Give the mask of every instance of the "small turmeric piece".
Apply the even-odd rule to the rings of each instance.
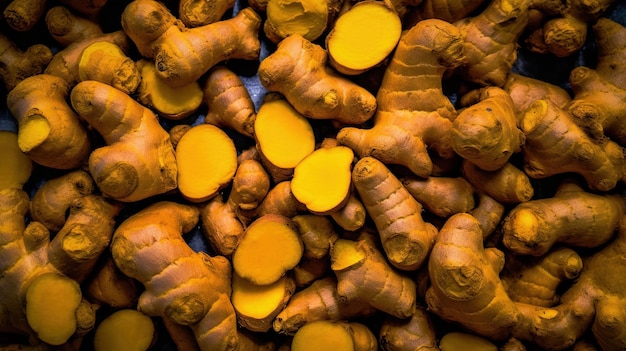
[[[425,179],[418,178],[414,176],[406,176],[401,179],[402,184],[415,199],[424,206],[426,210],[435,215],[441,217],[448,217],[455,213],[466,212],[474,208],[475,204],[474,197],[474,189],[468,181],[461,177],[439,177],[431,176]]]
[[[202,202],[216,195],[219,190],[230,184],[237,168],[237,153],[234,142],[224,131],[217,127],[209,124],[201,124],[193,127],[183,135],[176,147],[176,158],[178,173],[178,189],[185,198],[193,202]]]
[[[480,168],[470,161],[464,160],[462,163],[462,170],[463,176],[478,192],[486,194],[498,202],[505,204],[518,204],[529,200],[536,194],[530,179],[525,172],[508,162],[498,169],[493,171],[487,171]]]
[[[17,133],[7,130],[2,130],[0,133],[0,158],[3,164],[0,168],[0,189],[22,189],[29,179],[33,170],[33,161],[19,149]]]
[[[4,21],[14,30],[22,32],[26,32],[33,28],[43,16],[46,10],[47,0],[12,0],[4,8],[3,13]]]
[[[67,47],[70,44],[92,36],[103,35],[103,30],[99,23],[74,12],[65,6],[58,5],[47,10],[45,18],[46,26],[50,34],[54,39],[58,43],[63,47]]]
[[[267,16],[263,29],[264,33],[271,42],[278,43],[289,36],[295,34],[301,36],[307,40],[314,41],[322,37],[325,32],[330,28],[334,21],[336,16],[341,10],[343,1],[339,0],[305,0],[301,1],[287,0],[265,0],[264,10]]]
[[[180,19],[184,24],[185,26],[191,28],[209,24],[221,20],[225,13],[235,5],[235,0],[221,0],[215,1],[193,0],[181,0],[178,4],[178,12]]]
[[[479,336],[463,332],[449,332],[442,336],[438,346],[441,351],[453,351],[465,348],[477,351],[498,351],[498,347],[489,340]]]
[[[219,65],[212,68],[208,73],[206,78],[206,82],[203,88],[204,101],[208,108],[204,122],[215,125],[219,127],[226,127],[234,130],[243,135],[250,137],[254,137],[254,126],[256,115],[255,106],[246,87],[238,75],[225,66]]]
[[[271,185],[270,177],[260,161],[253,159],[244,159],[246,160],[240,161],[232,181],[231,189],[226,202],[231,206],[236,216],[243,224],[247,225],[256,216],[259,206],[268,193]]]
[[[378,345],[376,337],[368,327],[363,324],[356,322],[339,321],[335,322],[321,320],[312,322],[306,324],[295,333],[291,343],[291,350],[296,351],[305,351],[324,350],[331,349],[339,351],[374,351],[378,349]]]
[[[244,234],[244,225],[239,219],[235,208],[228,203],[224,201],[222,195],[219,193],[200,206],[200,216],[202,232],[205,237],[208,241],[211,248],[217,253],[230,258]]]
[[[391,316],[385,316],[380,327],[379,338],[382,348],[387,351],[417,350],[424,351],[438,351],[436,330],[432,319],[424,307],[417,305],[411,317],[407,319],[401,319]]]

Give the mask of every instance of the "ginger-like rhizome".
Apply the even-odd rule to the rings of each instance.
[[[367,19],[365,34],[336,19],[363,6],[339,1],[250,3],[251,8],[221,0],[212,13],[198,1],[162,2],[151,0],[104,0],[81,3],[64,0],[67,20],[82,21],[83,34],[70,27],[71,39],[47,32],[34,41],[54,42],[52,59],[46,46],[31,46],[30,32],[60,30],[63,23],[18,27],[17,5],[30,3],[13,1],[3,14],[11,28],[0,39],[0,74],[8,94],[7,107],[15,133],[0,158],[0,277],[0,341],[34,344],[15,346],[43,349],[100,349],[132,338],[138,350],[158,347],[198,350],[313,348],[321,333],[350,350],[449,349],[456,342],[476,343],[486,348],[568,350],[587,343],[602,351],[626,349],[624,235],[626,163],[624,48],[624,25],[602,16],[610,0],[598,1],[596,10],[580,8],[583,0],[549,10],[556,3],[528,0],[450,1],[442,0],[369,2],[403,24],[398,43],[377,43],[377,18]],[[555,64],[565,63],[558,74],[574,63],[561,57],[583,52],[576,45],[559,50],[552,25],[567,21],[576,28],[589,28],[588,42],[598,57],[576,62],[560,85],[543,80],[517,60],[524,41],[540,26]],[[367,67],[342,67],[331,52],[348,32],[373,59]],[[139,318],[141,332],[113,329],[114,337],[103,337],[120,308]],[[322,24],[314,39],[287,31],[295,19],[303,29]],[[127,75],[118,69],[139,64],[143,76]],[[543,10],[555,20],[544,24],[533,17]],[[216,186],[198,194],[200,187],[219,175]],[[36,7],[27,22],[47,20]],[[309,14],[320,9],[324,24]],[[197,136],[198,129],[217,132]]]

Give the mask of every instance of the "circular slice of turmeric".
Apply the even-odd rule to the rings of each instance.
[[[208,124],[203,124],[192,127],[180,139],[176,148],[176,155],[178,171],[178,187],[181,194],[191,202],[203,202],[216,195],[218,191],[230,183],[237,168],[237,151],[233,140],[221,128]]]

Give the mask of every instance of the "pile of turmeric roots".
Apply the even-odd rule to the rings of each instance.
[[[5,97],[0,127],[0,350],[108,351],[113,350],[337,350],[342,351],[391,350],[626,350],[626,32],[623,3],[612,0],[535,1],[531,0],[260,0],[168,1],[146,0],[15,0],[0,2],[0,80]]]

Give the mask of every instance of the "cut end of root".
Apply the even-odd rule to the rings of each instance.
[[[331,259],[331,269],[334,271],[338,271],[346,269],[360,263],[366,259],[366,253],[359,249],[358,242],[345,239],[337,239],[332,245],[330,253]]]
[[[25,153],[27,153],[44,143],[50,134],[51,127],[47,119],[42,115],[37,112],[28,117],[20,126],[18,133],[18,144],[20,149]]]

